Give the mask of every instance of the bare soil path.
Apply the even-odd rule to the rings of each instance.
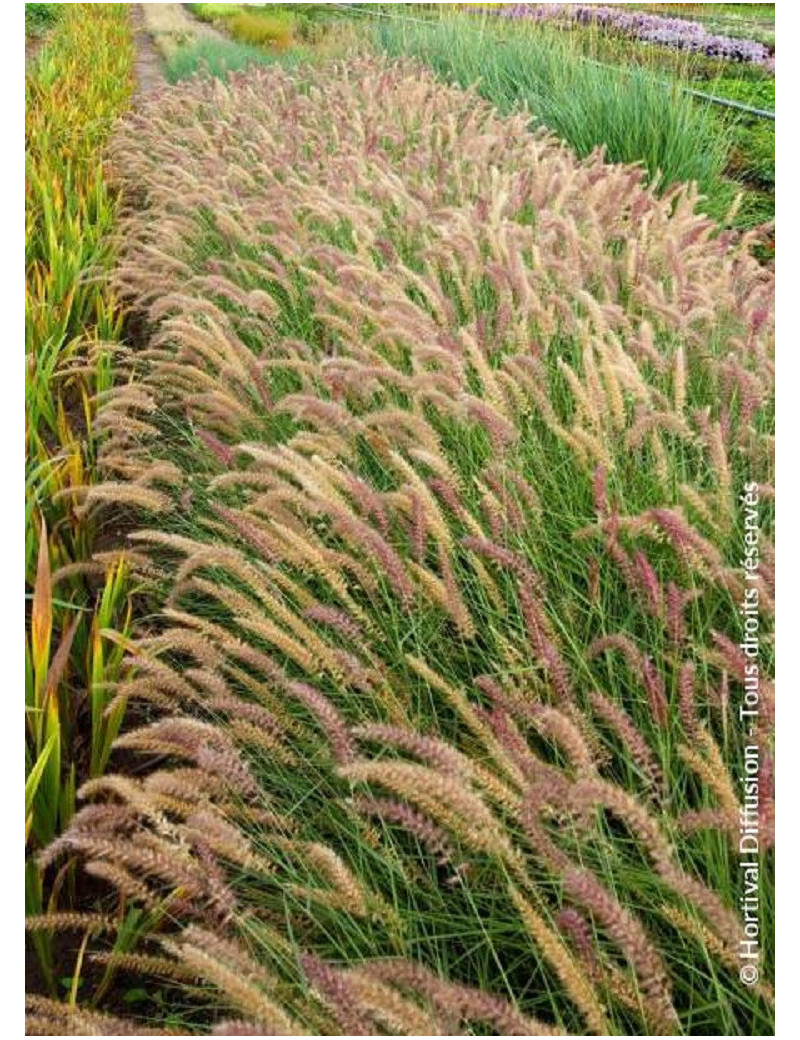
[[[153,92],[164,84],[164,65],[163,60],[147,27],[143,4],[133,4],[131,8],[135,50],[134,73],[136,82],[135,95],[136,100]]]
[[[42,36],[31,36],[26,38],[25,43],[25,64],[26,72],[31,70],[35,61],[37,55],[44,41]]]

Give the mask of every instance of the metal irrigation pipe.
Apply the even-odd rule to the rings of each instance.
[[[711,94],[664,80],[653,80],[668,89],[677,86],[683,93],[722,107],[730,108],[756,117],[775,121],[775,112],[750,106],[738,101]],[[332,6],[355,13],[375,17],[381,17],[410,24],[435,25],[434,20],[395,15],[384,11],[365,8],[374,8],[374,5],[361,5],[342,3],[337,3]],[[601,62],[581,55],[581,60],[600,67],[630,75],[634,75],[634,70]],[[501,44],[508,40],[500,37]]]
[[[753,107],[737,101],[709,94],[686,87],[680,88],[687,94],[701,98],[711,103],[739,110],[754,116],[775,121],[775,112],[770,111]]]
[[[775,121],[775,112],[750,106],[738,101],[711,94],[675,83],[660,79],[653,80],[666,88],[670,89],[676,86],[685,94],[702,99],[710,103],[742,111],[755,116]],[[619,71],[630,75],[634,74],[634,70],[619,66],[613,66],[582,56],[582,60],[600,67]]]

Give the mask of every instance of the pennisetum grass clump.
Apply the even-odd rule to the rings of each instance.
[[[104,474],[142,513],[135,554],[156,608],[131,645],[130,672],[117,694],[153,717],[116,743],[146,757],[135,783],[89,787],[88,802],[48,856],[77,852],[127,900],[163,917],[127,954],[200,980],[198,1009],[185,1028],[201,1032],[212,1007],[218,1034],[678,1034],[770,1031],[771,990],[744,991],[730,955],[742,931],[730,819],[741,801],[740,514],[737,495],[746,482],[772,485],[772,275],[751,259],[746,236],[736,242],[695,211],[695,189],[679,186],[658,197],[635,168],[576,157],[549,137],[409,64],[366,59],[293,75],[277,68],[178,86],[128,120],[116,139],[113,162],[127,200],[117,284],[146,333],[102,407]],[[764,594],[760,608],[764,682],[771,667],[772,599]],[[772,499],[761,498],[761,559],[772,561]],[[772,718],[762,714],[755,736],[763,762],[772,762]],[[773,972],[769,901],[764,906],[762,977]],[[774,862],[766,841],[761,863],[766,892]],[[763,770],[762,805],[773,805],[770,769]],[[105,508],[101,489],[86,507]]]

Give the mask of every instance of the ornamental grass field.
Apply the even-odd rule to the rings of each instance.
[[[766,1035],[773,1031],[774,273],[752,258],[750,236],[722,230],[703,214],[691,184],[656,192],[639,166],[606,163],[598,151],[581,159],[519,113],[501,114],[473,91],[445,85],[419,64],[369,57],[319,66],[252,68],[222,81],[197,76],[155,96],[123,121],[112,141],[109,164],[122,198],[112,285],[128,312],[128,340],[114,349],[115,380],[98,395],[99,479],[81,494],[79,515],[99,525],[122,513],[130,532],[127,562],[149,605],[133,622],[122,680],[111,685],[108,712],[128,711],[109,771],[82,785],[83,806],[38,861],[46,872],[72,861],[108,893],[92,912],[32,919],[30,928],[83,934],[82,961],[130,986],[161,987],[168,997],[138,1015],[108,1000],[29,998],[30,1029],[48,1034],[271,1035]],[[748,988],[739,978],[743,923],[738,827],[754,760],[759,798],[760,982]],[[759,622],[760,709],[748,736],[739,717],[750,666],[742,650],[742,604]],[[752,570],[742,570],[745,523],[759,530]]]

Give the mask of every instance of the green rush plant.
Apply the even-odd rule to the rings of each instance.
[[[232,40],[219,40],[199,39],[194,43],[178,48],[166,61],[165,74],[168,81],[173,84],[200,73],[223,79],[232,73],[239,72],[253,65],[268,65],[276,61],[281,63],[292,62],[295,56],[271,54],[261,48]]]

